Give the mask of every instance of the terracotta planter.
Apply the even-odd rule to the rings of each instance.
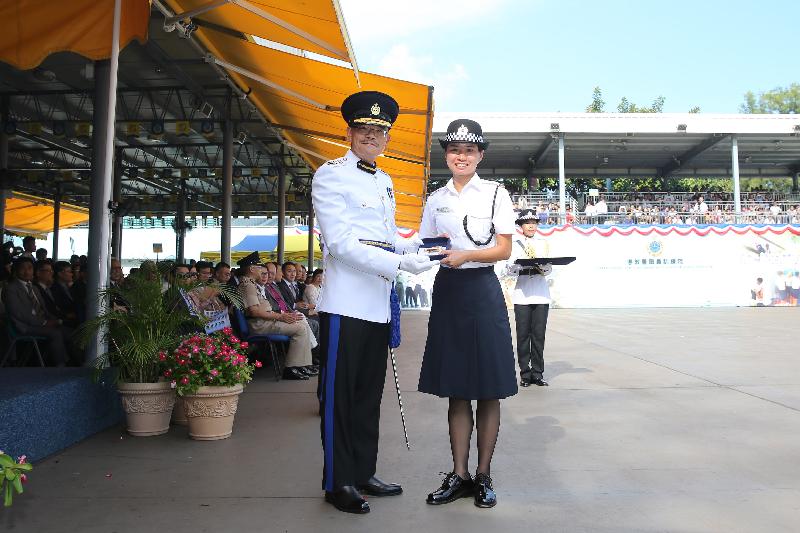
[[[172,412],[172,416],[171,423],[178,425],[184,426],[188,425],[188,420],[186,415],[184,402],[184,398],[179,395],[176,399],[174,407]]]
[[[184,397],[185,410],[188,419],[189,433],[190,437],[197,440],[218,440],[228,438],[232,432],[234,418],[238,405],[238,398],[244,387],[240,384],[231,387],[213,386],[200,387],[196,393]]]
[[[118,386],[124,410],[127,416],[127,431],[133,436],[145,436],[160,435],[168,432],[170,419],[176,396],[174,390],[169,382],[147,383],[129,383],[119,382]]]

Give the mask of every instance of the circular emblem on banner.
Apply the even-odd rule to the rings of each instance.
[[[660,240],[654,240],[649,243],[648,248],[648,252],[653,256],[657,256],[661,254],[663,250],[663,246]]]
[[[457,133],[460,136],[465,136],[469,131],[466,125],[463,124],[458,128]]]
[[[375,103],[371,108],[371,114],[374,115],[379,115],[381,111],[381,109],[378,103]]]

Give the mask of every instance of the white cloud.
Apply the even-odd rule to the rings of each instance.
[[[469,79],[469,75],[464,65],[457,63],[446,65],[437,65],[432,55],[415,55],[407,44],[396,44],[390,48],[387,54],[380,59],[375,73],[395,78],[435,86],[434,97],[438,108],[446,107],[446,102],[458,89],[458,85]]]

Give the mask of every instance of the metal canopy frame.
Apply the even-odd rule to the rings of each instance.
[[[795,190],[800,179],[800,115],[614,114],[574,113],[445,113],[437,115],[434,130],[443,135],[451,121],[466,116],[478,121],[491,144],[480,165],[479,174],[484,178],[529,179],[529,184],[538,178],[557,177],[559,185],[559,209],[561,220],[566,220],[566,180],[570,178],[605,178],[608,184],[615,177],[657,177],[662,179],[680,177],[720,177],[733,179],[735,213],[741,213],[739,177],[764,177],[792,179]],[[444,151],[434,142],[431,155],[431,180],[447,180],[451,175],[444,162]]]
[[[225,109],[229,102],[234,130],[234,166],[232,216],[249,216],[277,210],[277,181],[280,167],[287,173],[288,210],[305,210],[313,171],[296,151],[280,149],[284,141],[278,129],[272,127],[240,90],[231,92],[231,81],[219,66],[206,64],[205,52],[192,40],[162,30],[165,19],[155,9],[150,21],[150,40],[144,46],[134,42],[121,52],[115,137],[115,148],[120,157],[125,210],[131,216],[161,216],[175,213],[184,183],[187,201],[187,215],[220,215],[220,206],[209,198],[223,193],[222,179]],[[94,63],[74,54],[62,53],[50,57],[33,71],[20,71],[0,63],[0,94],[9,101],[9,117],[1,126],[12,133],[9,137],[6,185],[21,191],[54,200],[57,182],[62,201],[88,207],[90,193],[91,139],[87,134],[94,110]],[[140,132],[129,136],[131,128]]]

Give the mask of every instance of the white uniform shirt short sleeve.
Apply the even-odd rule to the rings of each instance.
[[[495,228],[495,234],[506,235],[516,233],[515,218],[512,201],[507,191],[496,183],[481,179],[476,173],[462,189],[460,193],[456,191],[452,178],[445,186],[431,194],[425,206],[419,232],[421,238],[434,237],[445,234],[449,236],[452,250],[474,250],[495,247],[496,237],[492,237],[486,245],[476,245],[467,235],[464,229],[464,217],[466,216],[470,233],[475,240],[481,242],[489,238],[492,224]],[[466,262],[459,268],[471,268],[486,267],[490,263]],[[494,216],[492,216],[492,202],[494,198]],[[495,199],[495,189],[498,193]]]
[[[498,190],[495,213],[493,220],[495,228],[495,233],[501,235],[511,235],[516,234],[516,226],[515,221],[516,217],[510,196],[506,189],[502,187]]]

